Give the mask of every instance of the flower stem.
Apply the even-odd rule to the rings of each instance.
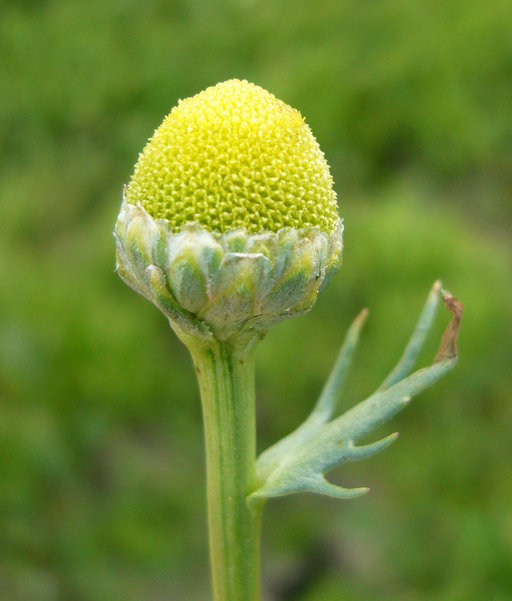
[[[192,355],[199,383],[203,408],[205,436],[209,535],[211,566],[215,601],[260,601],[259,570],[259,545],[261,522],[261,506],[249,509],[246,502],[247,495],[256,488],[255,462],[256,458],[254,363],[251,344],[238,344],[214,340],[204,344],[197,341],[188,345]]]

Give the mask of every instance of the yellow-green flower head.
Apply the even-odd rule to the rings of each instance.
[[[180,103],[157,130],[140,156],[133,176],[125,191],[125,196],[115,228],[118,273],[130,286],[153,302],[167,317],[182,339],[190,335],[223,340],[265,332],[274,322],[309,311],[315,303],[318,293],[341,263],[343,226],[336,210],[336,199],[328,167],[315,139],[299,113],[259,87],[244,81],[229,80]]]
[[[134,174],[125,191],[126,202],[140,205],[154,218],[166,218],[175,233],[186,223],[197,222],[209,231],[222,233],[237,228],[245,228],[248,232],[277,231],[284,227],[296,228],[317,227],[329,235],[338,223],[336,196],[328,166],[315,138],[300,113],[260,87],[248,82],[234,79],[219,84],[179,103],[164,120],[140,155]]]

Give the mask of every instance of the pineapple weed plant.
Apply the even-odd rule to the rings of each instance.
[[[329,168],[323,154],[301,114],[261,88],[245,81],[229,80],[182,101],[170,112],[142,152],[126,190],[115,230],[118,273],[127,284],[154,303],[168,319],[173,330],[190,351],[200,387],[205,435],[209,537],[214,601],[258,601],[260,597],[259,572],[259,545],[262,508],[268,498],[300,492],[315,492],[346,500],[368,492],[367,488],[348,489],[329,483],[324,474],[347,461],[366,458],[388,447],[396,438],[396,433],[369,444],[357,444],[361,438],[406,406],[412,397],[434,383],[454,367],[457,360],[456,340],[463,306],[435,282],[411,338],[399,362],[372,395],[339,417],[335,417],[338,396],[368,311],[363,310],[350,327],[332,371],[311,414],[299,428],[256,457],[254,348],[273,324],[308,311],[341,263],[343,229]],[[433,364],[410,375],[435,314],[440,294],[452,315]]]

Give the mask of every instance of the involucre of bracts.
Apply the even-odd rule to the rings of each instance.
[[[318,228],[283,228],[276,232],[261,232],[253,235],[240,228],[221,234],[208,231],[196,223],[185,224],[178,233],[173,233],[166,219],[153,219],[142,206],[124,202],[115,229],[118,273],[127,284],[154,303],[180,330],[204,337],[214,336],[223,341],[244,332],[264,332],[275,322],[304,313],[314,306],[319,291],[328,281],[339,265],[342,248],[342,224],[338,223],[338,230],[329,236]]]

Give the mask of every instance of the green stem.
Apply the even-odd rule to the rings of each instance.
[[[250,345],[238,345],[228,342],[215,341],[204,344],[197,341],[189,345],[198,377],[202,401],[205,434],[209,536],[214,601],[260,601],[259,578],[259,545],[261,521],[261,506],[249,509],[246,502],[247,495],[256,488],[255,463],[256,459],[254,362]]]

